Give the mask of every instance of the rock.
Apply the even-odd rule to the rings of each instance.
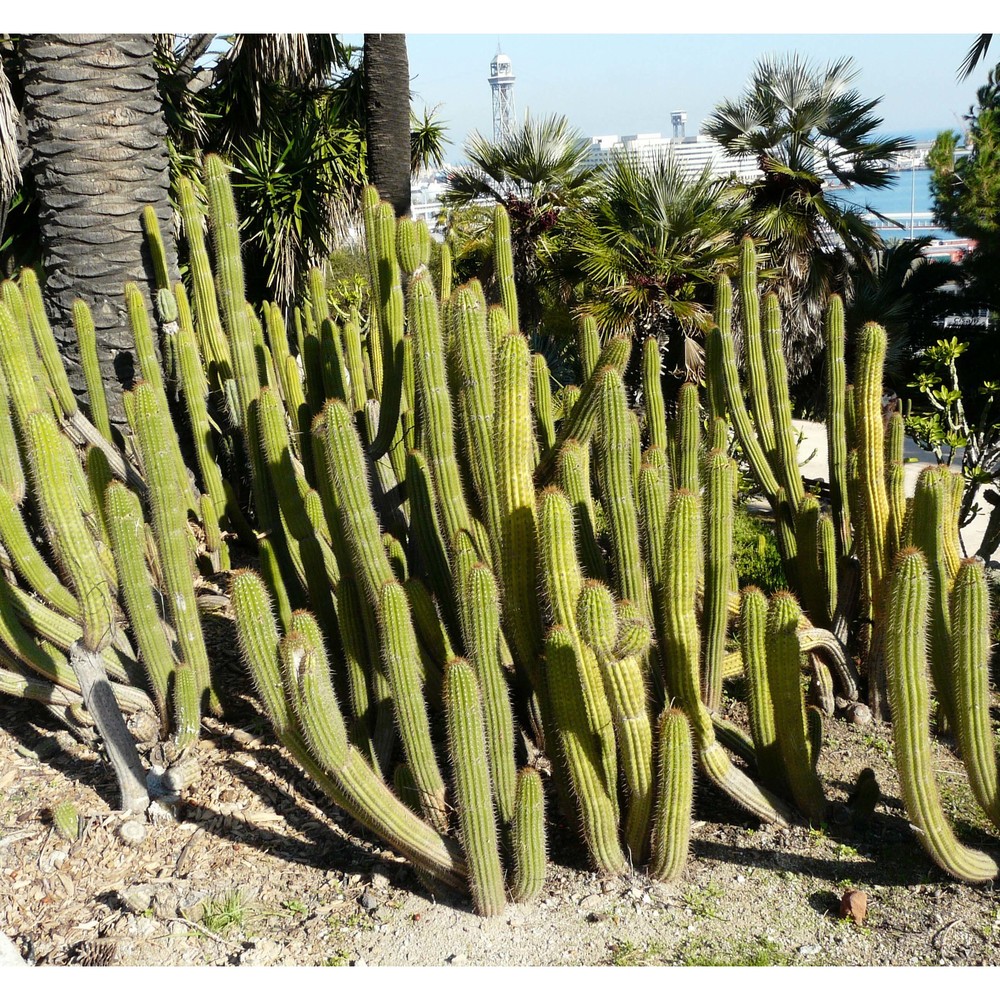
[[[367,913],[373,913],[378,907],[378,902],[369,892],[365,891],[358,900],[359,906]]]
[[[855,702],[850,704],[845,713],[845,717],[848,723],[854,725],[864,728],[869,726],[872,722],[872,712],[868,706],[859,702]]]
[[[237,958],[239,966],[262,967],[268,967],[278,964],[281,954],[281,947],[277,942],[266,939],[258,939],[247,943]]]
[[[19,951],[10,939],[0,930],[0,967],[6,967],[23,966],[26,964]]]
[[[797,950],[799,955],[806,956],[812,956],[818,954],[821,950],[821,946],[818,944],[801,945]]]
[[[370,879],[370,885],[375,889],[385,889],[390,885],[389,880],[385,874],[383,874],[377,870],[373,870]]]
[[[867,912],[867,894],[861,890],[851,889],[844,893],[840,903],[839,914],[842,919],[851,918],[857,926],[863,925]]]
[[[447,964],[455,966],[463,966],[468,964],[468,959],[466,955],[461,953],[450,955],[446,960]]]
[[[118,891],[119,902],[126,910],[135,914],[142,914],[152,909],[152,905],[155,892],[155,887],[149,884],[137,884]]]
[[[123,842],[131,846],[135,846],[141,843],[145,839],[146,833],[146,826],[143,822],[133,819],[129,819],[122,823],[118,830],[118,835]]]

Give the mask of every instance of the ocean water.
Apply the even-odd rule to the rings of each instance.
[[[933,207],[930,186],[931,170],[908,170],[894,175],[892,185],[878,190],[857,188],[830,190],[827,196],[862,211],[871,210],[889,215],[908,215],[912,211],[917,216],[931,212]],[[904,228],[879,230],[886,242],[896,239],[905,239],[911,236],[908,220],[903,219]],[[955,239],[954,234],[944,230],[915,228],[912,234],[916,237],[929,236],[935,239]],[[922,220],[914,219],[918,224]]]

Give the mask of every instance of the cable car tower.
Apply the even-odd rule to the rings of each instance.
[[[507,55],[501,53],[498,44],[498,50],[491,63],[489,81],[492,92],[493,122],[493,137],[496,144],[509,138],[512,132],[514,119],[514,77],[511,60]]]

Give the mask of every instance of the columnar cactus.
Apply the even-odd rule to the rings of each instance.
[[[906,548],[899,555],[892,575],[888,606],[888,620],[886,653],[889,702],[891,706],[895,756],[904,803],[915,834],[935,863],[955,877],[973,883],[989,881],[997,877],[998,869],[994,861],[983,853],[963,846],[957,839],[943,811],[932,765],[929,725],[930,697],[927,675],[927,629],[929,582],[925,559],[918,549]]]

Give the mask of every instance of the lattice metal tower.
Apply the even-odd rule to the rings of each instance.
[[[507,55],[501,53],[499,47],[491,63],[491,74],[489,80],[492,92],[493,120],[493,130],[494,142],[501,142],[511,136],[514,120],[514,77],[511,60]]]
[[[674,139],[684,139],[686,130],[687,116],[686,111],[675,111],[671,113],[671,121]]]

